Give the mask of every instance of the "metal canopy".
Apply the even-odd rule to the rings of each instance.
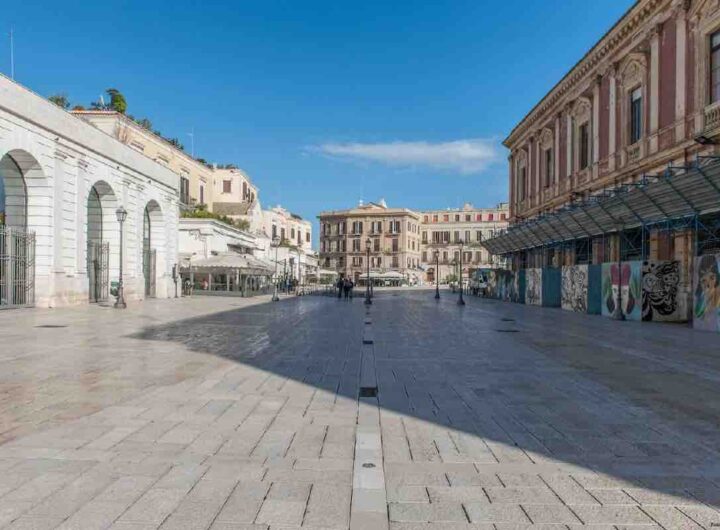
[[[492,254],[499,255],[557,244],[643,226],[650,226],[720,211],[720,157],[698,157],[696,161],[687,167],[669,167],[661,175],[645,176],[638,182],[606,189],[554,212],[545,214],[512,225],[494,237],[483,241],[483,246]]]

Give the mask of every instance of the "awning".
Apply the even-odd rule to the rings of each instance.
[[[406,276],[398,271],[385,271],[387,272],[370,271],[370,279],[391,280],[401,280],[406,278]],[[367,273],[359,275],[359,279],[367,279]]]
[[[186,262],[181,263],[181,269],[197,271],[238,270],[243,274],[266,275],[272,275],[274,271],[274,266],[265,261],[250,255],[231,253],[226,253]]]
[[[566,206],[559,210],[514,224],[494,237],[484,241],[482,245],[492,254],[499,255],[587,238],[642,226],[654,226],[720,211],[720,157],[699,157],[692,165],[680,167],[669,167],[663,174],[652,176],[645,176],[638,182],[607,189]]]

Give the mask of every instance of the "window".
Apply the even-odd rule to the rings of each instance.
[[[352,242],[352,251],[355,252],[360,252],[361,248],[360,247],[360,239],[353,239]]]
[[[458,222],[460,221],[460,216],[461,215],[457,214],[455,216],[455,221]]]
[[[449,220],[449,215],[445,214],[444,216],[443,214],[443,220],[444,222],[448,222]]]
[[[232,181],[230,180],[223,180],[223,193],[231,193],[232,183]]]
[[[274,223],[272,226],[272,237],[273,239],[277,237],[277,227]]]
[[[242,190],[243,200],[247,199],[248,197],[247,183],[245,182],[243,182],[242,186]]]
[[[470,222],[471,220],[471,216],[472,218],[471,214],[466,214],[465,216],[465,220],[466,222]]]
[[[553,183],[554,177],[553,173],[554,169],[553,164],[552,149],[546,149],[544,152],[544,171],[545,181],[544,183],[546,188],[550,186]]]
[[[438,215],[433,215],[433,222],[438,222]]]
[[[711,68],[711,104],[720,101],[720,30],[711,35],[711,56],[710,60]]]
[[[423,218],[423,222],[426,223],[430,222],[429,221],[429,216],[425,215]]]
[[[305,237],[306,242],[309,243],[311,238],[310,233],[311,232],[306,232]]]
[[[189,179],[184,176],[180,176],[180,202],[185,205],[189,204]]]
[[[482,232],[480,231],[476,231],[476,241],[478,242],[482,241]]]
[[[397,238],[393,238],[395,239],[392,239],[392,252],[398,252],[399,246],[399,242]]]
[[[579,126],[579,169],[581,170],[586,169],[589,165],[589,149],[590,145],[589,138],[589,124],[586,122]]]
[[[500,216],[501,220],[506,220],[507,218],[507,214],[503,213]]]
[[[521,166],[520,171],[520,175],[519,184],[520,188],[519,192],[520,200],[524,200],[526,197],[527,181],[526,168]]]
[[[466,244],[470,242],[470,233],[472,233],[468,230],[466,230],[464,234],[464,240]]]
[[[427,262],[427,251],[423,251],[422,254],[422,260],[423,262]]]
[[[286,239],[285,228],[281,228],[280,237],[283,242]]]
[[[199,190],[199,202],[200,204],[204,204],[204,186],[202,185],[200,185]]]
[[[379,252],[380,250],[380,238],[375,238],[373,242],[373,249],[375,252]]]
[[[642,93],[642,89],[638,87],[630,93],[630,144],[633,144],[639,141],[642,137],[642,106],[643,102]]]
[[[456,243],[457,242],[460,240],[460,232],[458,231],[454,231],[453,235],[453,239]]]
[[[427,243],[428,242],[427,233],[428,232],[424,231],[422,233],[422,241],[423,243]]]
[[[478,213],[477,215],[476,213],[476,221],[481,222],[482,220],[482,214]]]
[[[488,221],[492,221],[494,220],[494,216],[491,212],[489,215],[488,213]]]

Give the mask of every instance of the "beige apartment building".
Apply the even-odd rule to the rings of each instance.
[[[492,255],[482,246],[482,242],[493,237],[508,226],[509,208],[508,203],[502,203],[494,208],[477,208],[467,202],[461,209],[451,209],[423,211],[421,227],[421,264],[425,272],[424,281],[432,283],[438,279],[444,283],[450,275],[457,276],[462,251],[463,277],[467,278],[476,269],[496,266],[500,265],[500,258]]]
[[[249,232],[257,233],[262,231],[262,212],[258,196],[259,189],[251,181],[249,177],[243,170],[236,168],[218,168],[213,170],[213,198],[212,211],[217,214],[226,216],[236,221],[247,220]]]
[[[206,205],[209,211],[213,211],[213,194],[214,188],[212,167],[196,160],[151,131],[141,126],[123,114],[114,111],[96,110],[78,110],[71,113],[90,123],[114,138],[136,150],[155,161],[167,167],[172,171],[180,176],[180,200],[181,208],[194,207],[198,205]]]
[[[279,205],[262,211],[262,234],[271,239],[278,237],[283,245],[290,245],[298,248],[305,252],[312,252],[312,226],[311,222],[304,219],[300,216],[291,212]]]
[[[367,271],[367,259],[366,242],[370,240],[369,266],[372,278],[402,279],[412,282],[422,280],[420,253],[420,214],[405,208],[390,208],[382,201],[376,203],[361,204],[357,207],[345,210],[326,211],[319,214],[320,226],[320,267],[336,271],[340,275],[352,278],[356,283]]]

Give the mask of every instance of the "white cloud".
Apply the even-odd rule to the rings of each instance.
[[[498,144],[493,140],[476,138],[434,143],[423,141],[410,142],[368,143],[327,143],[314,147],[314,151],[330,156],[348,160],[369,161],[398,167],[429,168],[455,171],[464,174],[480,173],[500,158]]]

